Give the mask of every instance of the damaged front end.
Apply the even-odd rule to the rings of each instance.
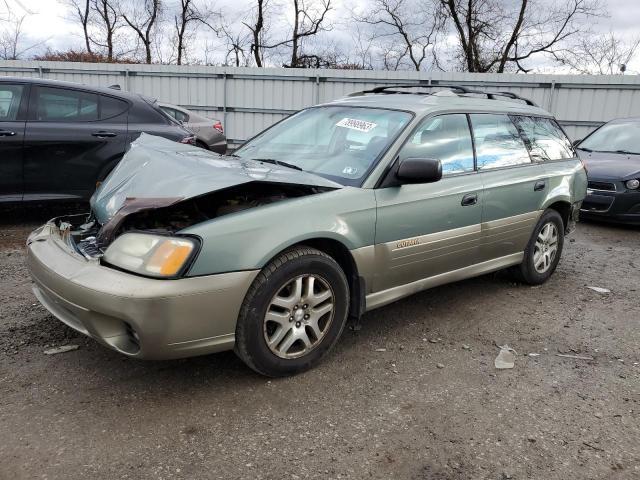
[[[179,236],[181,230],[206,221],[287,200],[303,197],[341,188],[340,185],[315,175],[278,166],[224,157],[148,135],[142,135],[91,199],[91,214],[62,217],[52,220],[68,245],[88,259],[102,258],[108,248],[117,238],[126,233],[142,233],[160,236]]]

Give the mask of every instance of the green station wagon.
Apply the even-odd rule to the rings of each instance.
[[[49,311],[67,325],[128,356],[153,359],[178,358],[234,349],[245,364],[268,377],[293,374],[315,366],[337,341],[348,319],[428,288],[510,267],[523,283],[540,284],[549,278],[560,260],[564,237],[573,227],[587,188],[586,172],[562,129],[549,113],[517,95],[450,87],[434,93],[401,85],[380,87],[298,112],[250,140],[230,158],[143,134],[93,195],[89,214],[56,218],[32,233],[28,240],[28,261],[37,298]]]

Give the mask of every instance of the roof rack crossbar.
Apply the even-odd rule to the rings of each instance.
[[[537,106],[534,102],[526,98],[511,92],[497,91],[499,92],[486,91],[471,89],[467,87],[459,85],[451,85],[435,83],[431,84],[417,83],[419,84],[403,84],[379,86],[371,89],[355,92],[348,95],[349,97],[362,96],[368,94],[416,94],[431,95],[431,92],[421,92],[399,91],[396,89],[419,88],[433,89],[437,87],[447,89],[458,94],[486,95],[487,99],[496,100],[495,96],[500,96],[522,101],[531,106]]]
[[[511,92],[500,91],[498,92],[486,92],[489,99],[490,97],[492,100],[494,96],[503,96],[512,99],[516,100],[520,100],[531,106],[538,106],[531,100]]]

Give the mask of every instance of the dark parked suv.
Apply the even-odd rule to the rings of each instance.
[[[78,84],[37,79],[0,77],[0,202],[64,199],[88,199],[95,189],[96,183],[102,181],[122,157],[130,142],[145,132],[183,143],[195,143],[194,134],[163,113],[154,100],[109,88],[97,88]]]

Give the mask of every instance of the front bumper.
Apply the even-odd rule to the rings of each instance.
[[[634,191],[602,191],[589,189],[580,211],[580,217],[584,219],[591,219],[633,224],[640,224],[640,192]]]
[[[70,327],[127,356],[149,359],[162,359],[186,357],[211,353],[233,348],[235,337],[235,325],[244,296],[258,272],[247,271],[172,280],[150,279],[130,274],[100,265],[99,260],[88,260],[74,250],[55,224],[50,222],[31,234],[27,243],[28,267],[34,282],[34,292],[39,301],[56,317]]]

